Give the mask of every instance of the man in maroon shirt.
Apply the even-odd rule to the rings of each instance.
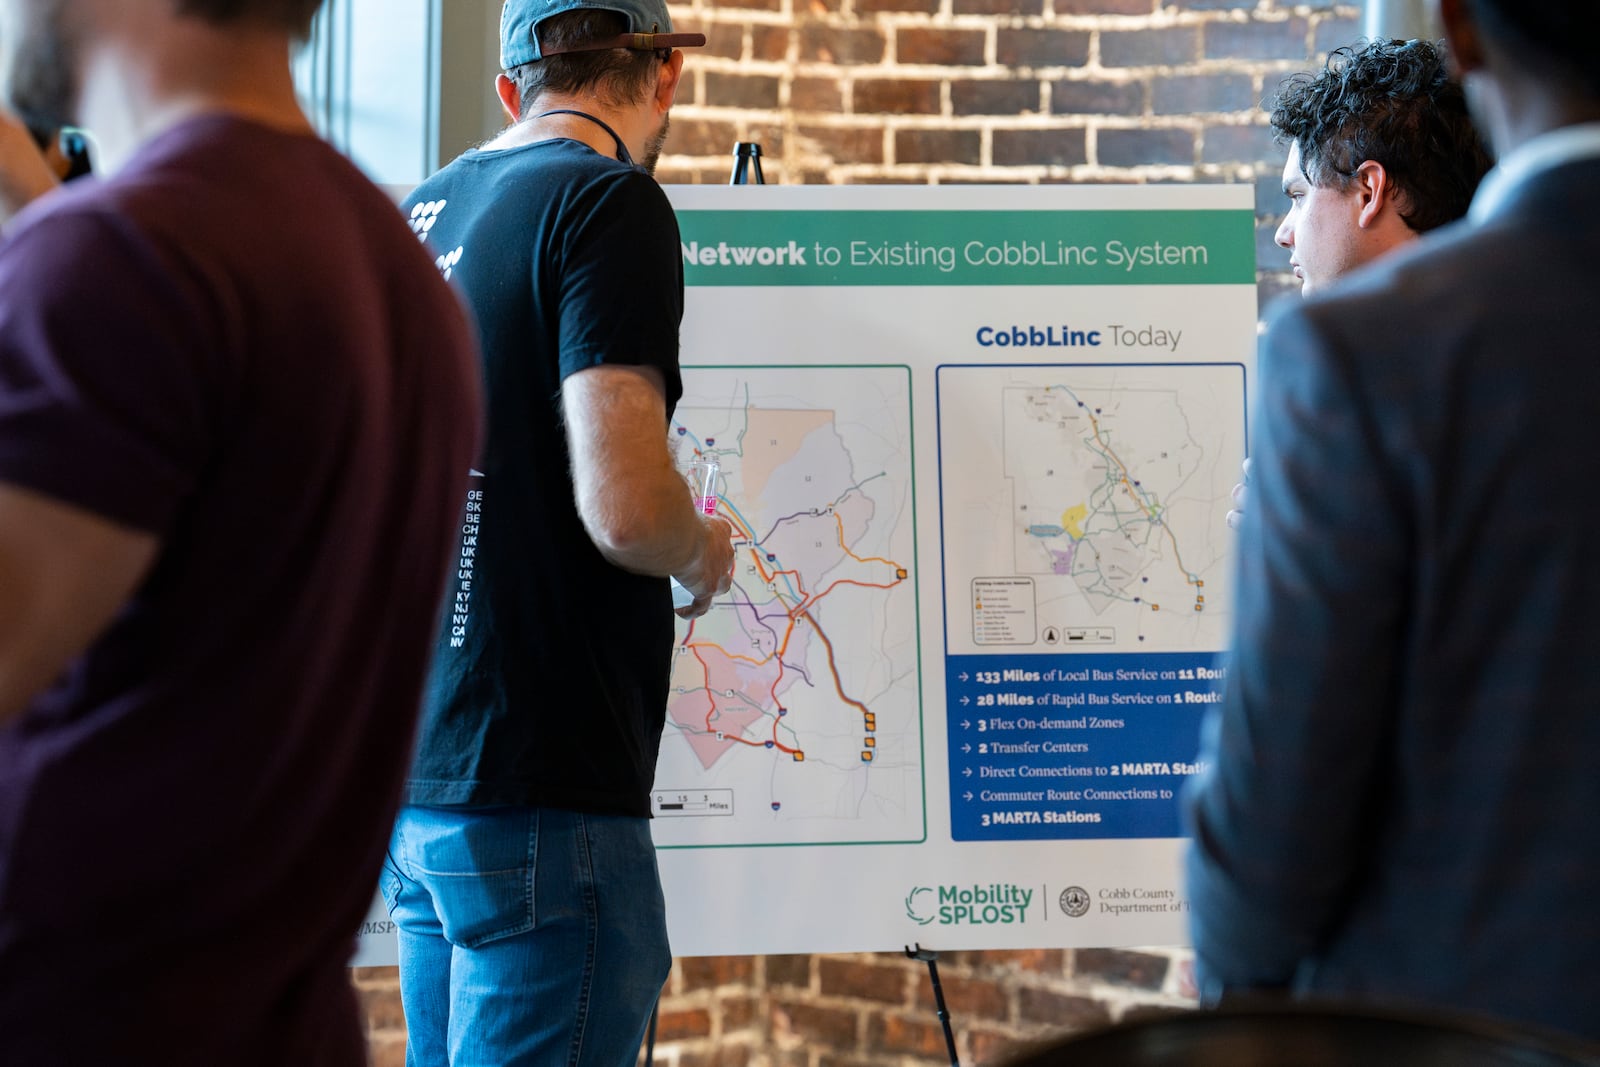
[[[412,739],[417,701],[478,428],[477,374],[464,315],[394,206],[313,133],[296,103],[288,62],[292,40],[305,32],[317,0],[0,0],[0,86],[6,106],[37,127],[85,126],[97,136],[101,174],[43,196],[6,224],[0,246],[0,1058],[9,1063],[362,1064],[365,1055],[344,966],[378,874]]]

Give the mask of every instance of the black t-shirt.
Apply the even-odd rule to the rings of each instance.
[[[468,491],[459,561],[448,594],[408,798],[415,805],[529,804],[608,814],[647,815],[670,675],[673,627],[668,581],[624,572],[603,559],[581,524],[574,498],[559,398],[566,376],[599,364],[649,365],[663,372],[669,411],[682,393],[677,358],[683,287],[678,228],[665,194],[649,175],[571,140],[552,140],[503,151],[467,152],[421,186],[405,205],[414,229],[427,239],[445,272],[464,294],[479,324],[488,399],[488,445]]]

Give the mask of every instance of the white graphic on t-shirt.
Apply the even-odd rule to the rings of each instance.
[[[449,640],[450,648],[464,647],[469,622],[479,533],[482,518],[483,492],[481,481],[477,481],[469,490],[463,514],[455,596],[454,603],[449,606],[451,617]],[[485,477],[473,468],[470,476],[476,480]]]
[[[447,203],[444,199],[419,203],[414,206],[411,212],[410,223],[413,232],[421,239],[425,239],[436,223]]]
[[[455,268],[460,262],[464,253],[464,246],[458,246],[454,251],[436,258],[436,266],[442,273],[445,280],[450,280]]]
[[[412,209],[409,222],[414,233],[425,243],[448,203],[445,199],[417,203]],[[451,280],[455,267],[460,263],[465,249],[459,245],[454,251],[436,257],[435,263],[446,281]]]

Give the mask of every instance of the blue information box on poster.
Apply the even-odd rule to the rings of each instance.
[[[1198,725],[1204,708],[1218,699],[1225,670],[1214,655],[1191,653],[953,656],[946,661],[947,721],[950,759],[952,836],[956,841],[1174,837],[1181,833],[1175,796],[1183,780],[1197,770]]]

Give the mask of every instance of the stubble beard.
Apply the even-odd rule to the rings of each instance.
[[[670,119],[668,115],[663,115],[661,124],[657,132],[646,142],[644,155],[640,165],[649,175],[654,176],[657,164],[662,153],[669,129]]]

